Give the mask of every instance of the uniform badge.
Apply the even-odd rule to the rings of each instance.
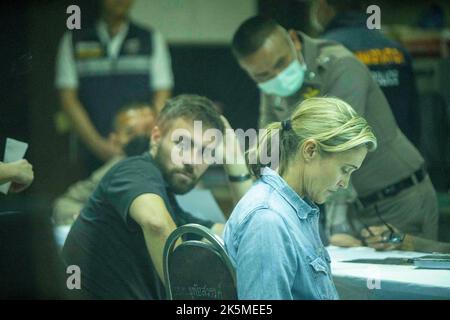
[[[80,59],[93,58],[97,58],[102,56],[103,55],[103,51],[102,47],[100,43],[95,41],[84,41],[76,43],[75,50],[75,54],[76,58]]]

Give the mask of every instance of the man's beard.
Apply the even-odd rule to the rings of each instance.
[[[195,176],[194,172],[193,167],[189,165],[184,165],[184,167],[167,168],[172,163],[169,157],[164,155],[161,147],[159,147],[157,151],[154,159],[158,167],[161,171],[163,176],[171,191],[176,194],[184,194],[188,192],[194,188],[198,181],[198,177]]]

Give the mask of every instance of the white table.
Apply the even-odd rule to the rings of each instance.
[[[331,267],[335,284],[341,299],[450,299],[450,270],[442,270],[420,269],[413,266],[370,264],[342,262],[346,260],[363,259],[383,259],[388,257],[411,258],[425,255],[424,253],[397,251],[383,252],[378,252],[370,248],[365,247],[353,248],[341,248],[331,246],[327,248],[332,260]]]

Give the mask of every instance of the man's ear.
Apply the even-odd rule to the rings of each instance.
[[[160,141],[162,135],[161,130],[156,124],[151,130],[151,141],[152,145],[158,145]]]
[[[289,29],[288,33],[290,37],[293,42],[294,46],[296,50],[297,51],[301,51],[302,47],[302,45],[297,33],[294,29]]]
[[[317,157],[318,153],[318,146],[316,141],[312,139],[309,139],[305,141],[302,147],[301,153],[304,160],[306,162],[312,161],[313,159]]]

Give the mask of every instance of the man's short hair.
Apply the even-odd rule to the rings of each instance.
[[[259,15],[257,15],[246,20],[242,23],[233,36],[232,45],[232,51],[237,58],[245,57],[255,52],[260,48],[261,48],[265,41],[276,29],[279,25],[276,21],[270,18]]]
[[[218,112],[215,107],[213,102],[207,98],[199,95],[183,94],[168,100],[159,114],[156,123],[163,130],[169,127],[172,122],[180,118],[193,121],[201,121],[204,129],[206,127],[218,129],[223,133],[225,128]]]

